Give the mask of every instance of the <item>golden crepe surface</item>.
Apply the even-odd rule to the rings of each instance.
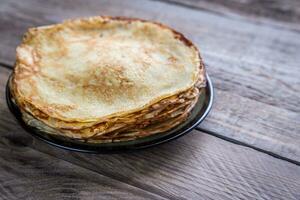
[[[27,123],[40,128],[52,134],[57,134],[91,142],[108,142],[130,140],[168,130],[184,121],[194,106],[205,84],[205,70],[198,51],[194,45],[181,34],[161,24],[142,20],[114,17],[93,17],[66,21],[59,24],[29,29],[25,35],[22,43],[17,49],[17,57],[11,85],[11,90],[13,97],[23,114],[23,118]]]

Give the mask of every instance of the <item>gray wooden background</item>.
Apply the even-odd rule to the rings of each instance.
[[[300,199],[300,0],[271,1],[249,0],[185,0],[68,0],[64,1],[58,0],[0,0],[0,161],[0,199],[190,199]],[[138,17],[162,22],[183,33],[199,47],[206,65],[215,87],[216,98],[211,113],[199,127],[189,134],[172,142],[149,149],[127,154],[99,155],[76,153],[55,148],[33,138],[18,125],[6,106],[5,97],[5,85],[8,77],[12,70],[15,58],[15,48],[20,42],[23,33],[30,27],[60,22],[65,19],[92,15],[109,15]]]

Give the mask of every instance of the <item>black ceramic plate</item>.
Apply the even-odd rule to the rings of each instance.
[[[200,123],[201,123],[208,114],[212,106],[213,98],[213,88],[212,83],[208,75],[206,75],[207,81],[207,85],[204,92],[201,94],[197,103],[193,109],[187,120],[181,124],[166,132],[162,133],[156,134],[142,138],[130,141],[119,142],[111,143],[101,143],[99,144],[87,143],[80,141],[61,136],[51,135],[41,131],[31,126],[26,125],[22,119],[20,111],[16,104],[11,100],[11,96],[9,88],[9,79],[6,87],[6,98],[8,106],[10,110],[24,129],[34,136],[54,146],[69,150],[81,152],[92,153],[105,153],[122,152],[124,151],[141,149],[154,146],[177,138],[191,131]]]

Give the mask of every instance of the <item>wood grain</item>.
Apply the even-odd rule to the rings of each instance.
[[[208,9],[216,12],[216,11],[221,13],[225,15],[231,14],[233,12],[248,16],[250,16],[254,18],[261,17],[293,23],[300,24],[300,1],[296,0],[287,0],[283,1],[279,0],[263,0],[265,1],[259,0],[160,0],[167,2],[196,9]]]
[[[139,151],[135,153],[104,155],[83,154],[66,151],[53,147],[34,139],[19,127],[8,110],[7,106],[1,106],[0,111],[0,148],[1,160],[0,169],[6,178],[11,168],[3,167],[16,162],[13,166],[18,166],[18,161],[25,166],[18,171],[16,167],[16,179],[20,176],[33,183],[25,188],[31,190],[36,182],[40,184],[37,188],[43,187],[43,180],[49,178],[47,186],[51,189],[53,195],[57,194],[56,176],[63,177],[65,187],[70,191],[72,187],[78,188],[82,185],[77,185],[70,180],[82,179],[79,171],[72,177],[73,172],[79,169],[61,166],[55,162],[47,164],[45,155],[41,155],[31,148],[70,162],[91,170],[105,177],[129,184],[134,188],[141,188],[150,194],[154,193],[168,199],[288,199],[299,199],[300,177],[300,167],[291,163],[274,158],[270,156],[242,146],[236,145],[198,131],[193,132],[175,141],[150,149]],[[0,67],[0,103],[5,105],[3,88],[9,71]],[[92,185],[86,184],[81,190],[100,192],[106,188],[97,188],[96,184]],[[47,172],[48,177],[44,179],[34,173],[42,174]],[[87,173],[88,180],[93,181],[96,176]],[[24,185],[20,185],[19,190],[24,190]],[[124,195],[119,192],[112,195]],[[55,170],[59,168],[66,171]],[[104,185],[109,182],[104,180]],[[67,184],[68,180],[72,183]]]
[[[52,0],[45,2],[34,0],[21,1],[11,0],[3,2],[0,11],[0,25],[7,28],[0,32],[2,40],[0,53],[0,61],[7,64],[12,65],[14,61],[14,49],[19,42],[22,34],[28,27],[53,23],[68,18],[95,15],[117,15],[132,16],[161,21],[183,32],[199,46],[207,66],[208,72],[211,76],[215,85],[217,98],[212,113],[201,127],[206,130],[235,139],[254,146],[300,162],[300,129],[299,125],[300,115],[300,87],[300,78],[298,49],[300,49],[300,33],[285,27],[283,23],[272,22],[272,27],[266,22],[248,20],[237,15],[227,17],[211,12],[186,8],[161,2],[145,1],[96,1],[92,0],[82,1],[63,1]]]
[[[300,114],[276,107],[277,106],[268,105],[221,90],[216,90],[215,95],[216,100],[208,118],[201,123],[199,127],[202,130],[207,130],[214,133],[215,135],[219,135],[236,140],[249,145],[287,158],[299,162],[300,160],[300,150],[299,146],[300,142],[300,123],[299,125],[300,118]],[[229,103],[233,106],[228,106]]]
[[[12,143],[12,141],[2,138],[0,142],[0,199],[7,199],[11,200],[16,199],[41,199],[45,200],[50,199],[118,199],[121,197],[125,199],[165,199],[159,196],[110,178],[101,175],[97,173],[77,166],[24,146],[19,143]]]

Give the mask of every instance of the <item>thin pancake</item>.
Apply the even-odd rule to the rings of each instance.
[[[66,136],[76,139],[80,140],[84,139],[85,142],[98,143],[116,142],[132,140],[142,137],[144,137],[158,133],[166,131],[176,126],[186,119],[192,109],[197,101],[199,95],[192,97],[191,101],[181,108],[177,109],[177,112],[174,112],[174,109],[167,112],[163,112],[163,115],[160,115],[160,117],[157,117],[152,121],[144,125],[136,123],[134,124],[124,124],[126,125],[121,127],[115,126],[112,127],[113,129],[107,132],[101,132],[101,135],[96,135],[89,137],[85,138],[78,135],[73,132],[61,132],[61,130],[51,128],[45,124],[38,120],[37,120],[29,114],[23,111],[23,119],[28,125],[33,126],[50,134]]]
[[[47,116],[47,115],[30,104],[26,102],[18,102],[19,106],[21,103],[23,108],[26,112],[28,112],[32,115],[39,120],[44,122],[49,126],[55,128],[63,129],[78,130],[90,127],[96,125],[100,129],[102,128],[99,126],[107,126],[106,122],[112,121],[127,122],[135,122],[138,117],[140,119],[147,118],[149,119],[154,117],[154,113],[158,113],[167,106],[171,108],[173,106],[177,106],[181,103],[177,102],[183,97],[188,98],[193,98],[194,94],[192,92],[193,89],[191,89],[181,93],[164,99],[150,106],[146,109],[128,114],[115,117],[107,118],[97,122],[67,122]]]
[[[199,79],[204,80],[204,68],[197,50],[184,36],[160,24],[144,21],[102,17],[83,19],[67,21],[61,24],[31,29],[25,36],[23,42],[17,49],[17,59],[13,82],[15,86],[17,100],[28,103],[48,116],[67,122],[97,122],[104,118],[129,114],[136,111],[142,110],[163,99],[192,88]]]

